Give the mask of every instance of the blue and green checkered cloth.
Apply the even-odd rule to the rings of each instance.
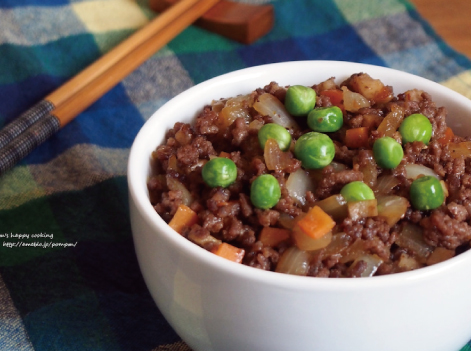
[[[391,67],[413,73],[441,83],[471,98],[471,61],[450,48],[406,0],[273,0],[277,22],[269,34],[250,46],[242,45],[196,27],[190,27],[118,85],[15,167],[0,177],[0,350],[42,351],[61,350],[126,351],[189,350],[163,318],[151,299],[140,273],[134,251],[128,215],[126,164],[130,147],[139,129],[155,110],[175,95],[204,80],[237,69],[268,63],[293,60],[345,60]],[[12,120],[84,68],[155,16],[145,0],[0,0],[0,127]],[[471,350],[471,343],[461,350]]]

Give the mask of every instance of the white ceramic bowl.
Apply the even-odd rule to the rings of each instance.
[[[446,107],[449,113],[449,124],[458,134],[471,135],[471,101],[437,83],[409,74],[386,68],[354,63],[325,61],[304,61],[272,64],[240,70],[210,80],[193,87],[177,96],[159,109],[146,123],[135,139],[129,158],[128,175],[131,221],[136,252],[145,281],[159,309],[178,334],[195,350],[273,351],[302,350],[331,351],[341,350],[384,351],[457,351],[471,339],[471,251],[436,265],[410,272],[370,278],[345,278],[341,279],[302,277],[263,271],[234,263],[207,252],[170,229],[154,210],[149,201],[146,183],[150,170],[150,154],[164,139],[165,132],[177,121],[191,121],[204,105],[215,99],[245,94],[274,80],[281,85],[296,84],[312,85],[334,76],[339,82],[354,73],[365,72],[393,87],[396,95],[414,87],[429,92],[437,103]]]

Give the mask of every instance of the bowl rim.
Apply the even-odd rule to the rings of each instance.
[[[471,260],[471,250],[447,260],[430,266],[411,271],[358,279],[346,278],[329,278],[298,276],[266,271],[235,263],[210,253],[172,230],[153,208],[149,201],[146,184],[141,184],[143,176],[138,170],[146,163],[150,163],[150,155],[142,155],[141,149],[146,143],[146,136],[153,122],[175,106],[182,100],[197,93],[220,86],[243,82],[247,80],[259,77],[264,72],[276,69],[289,69],[295,67],[309,67],[313,66],[328,67],[335,65],[346,66],[352,70],[350,74],[365,72],[375,77],[372,71],[385,72],[424,83],[441,92],[440,100],[452,100],[461,104],[471,111],[471,101],[462,95],[440,84],[419,76],[392,68],[368,64],[342,61],[309,60],[311,61],[293,61],[273,63],[245,68],[214,77],[191,87],[171,99],[154,112],[138,133],[131,147],[128,160],[127,179],[130,200],[156,233],[163,236],[186,255],[191,255],[202,263],[201,267],[209,266],[241,278],[290,289],[308,289],[335,290],[339,288],[358,289],[368,289],[419,283],[431,279],[447,274],[457,266],[463,266]],[[258,87],[252,87],[250,91]]]

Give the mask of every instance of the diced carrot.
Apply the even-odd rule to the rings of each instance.
[[[286,229],[270,227],[264,227],[261,232],[260,235],[259,239],[263,244],[265,246],[273,247],[277,245],[283,241],[288,239],[290,236],[290,230]]]
[[[227,243],[222,243],[222,244],[216,247],[212,252],[217,255],[224,258],[237,263],[241,263],[245,254],[245,250],[234,246]]]
[[[300,227],[304,233],[315,239],[319,239],[331,231],[336,224],[334,220],[323,210],[318,206],[313,206],[307,213],[303,218],[295,224]]]
[[[366,127],[360,127],[356,128],[348,129],[346,132],[345,138],[344,142],[347,147],[352,148],[368,147],[369,131],[370,130]]]
[[[175,214],[169,223],[170,227],[179,233],[181,233],[185,227],[189,227],[198,222],[198,218],[197,213],[187,206],[183,204],[180,204]]]
[[[329,97],[331,103],[336,106],[340,108],[343,112],[344,110],[343,97],[343,91],[339,90],[325,90],[320,93],[321,96],[324,96]]]
[[[443,145],[445,145],[449,143],[453,140],[454,136],[454,134],[451,128],[450,127],[446,127],[448,128],[445,131],[444,136],[439,139],[438,142]]]

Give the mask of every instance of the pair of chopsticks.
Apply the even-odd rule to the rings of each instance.
[[[34,149],[58,131],[133,71],[216,4],[220,0],[181,0],[159,15],[152,21],[85,69],[7,125],[0,132],[0,175],[5,172],[26,156]]]

